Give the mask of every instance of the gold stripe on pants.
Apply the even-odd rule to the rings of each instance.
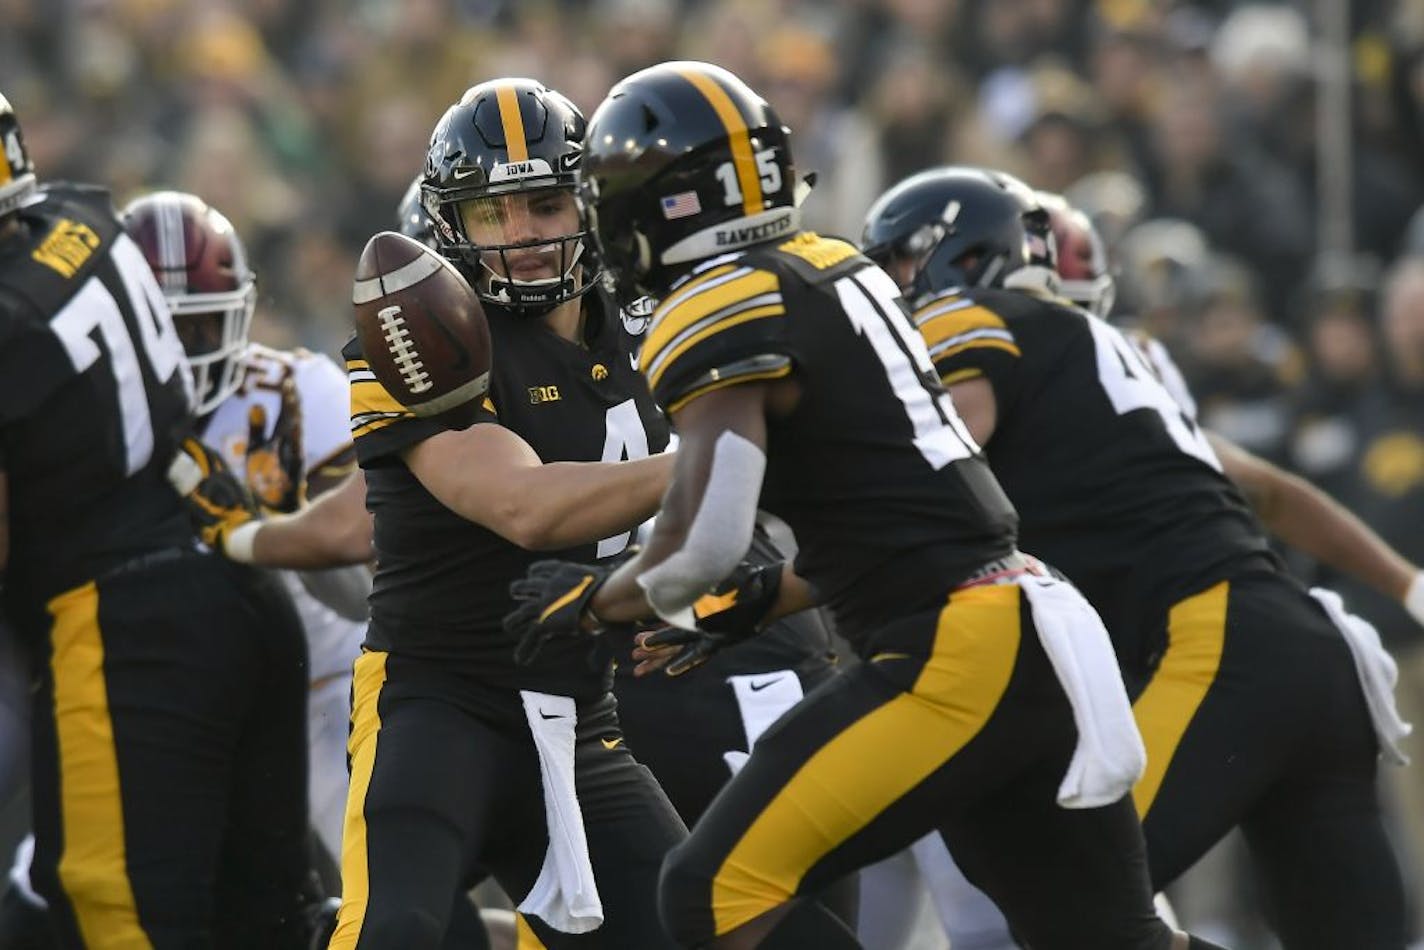
[[[938,616],[931,655],[918,675],[911,692],[899,694],[827,740],[778,791],[728,854],[712,882],[712,905],[716,935],[726,934],[793,896],[807,871],[944,765],[982,729],[1000,702],[1015,668],[1020,639],[1020,590],[1016,584],[970,588],[953,593]]]
[[[54,683],[54,711],[58,748],[63,849],[58,866],[59,881],[72,907],[86,946],[107,950],[151,950],[151,942],[142,929],[127,868],[126,841],[117,757],[104,668],[104,647],[98,620],[99,598],[96,584],[92,582],[53,598],[46,607],[53,618],[51,670]]]
[[[1149,684],[1134,704],[1133,712],[1147,752],[1147,767],[1132,791],[1138,817],[1145,817],[1156,798],[1176,750],[1217,675],[1223,651],[1230,584],[1224,580],[1210,589],[1174,604],[1169,613],[1167,649]]]
[[[364,806],[374,766],[380,728],[379,699],[386,680],[387,652],[365,652],[357,659],[354,666],[353,687],[352,731],[348,743],[351,766],[350,784],[343,829],[341,870],[342,876],[342,900],[336,928],[328,950],[352,950],[358,943],[369,897],[369,860]]]

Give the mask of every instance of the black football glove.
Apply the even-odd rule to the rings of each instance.
[[[246,461],[246,485],[254,499],[267,512],[291,513],[299,509],[305,500],[305,489],[302,424],[299,395],[292,377],[288,375],[281,384],[281,407],[271,434],[267,434],[267,410],[261,405],[250,406]]]
[[[257,509],[243,485],[226,465],[219,453],[192,436],[183,440],[168,470],[169,483],[183,496],[189,517],[195,531],[204,543],[226,555],[225,541],[232,531],[258,517]]]
[[[783,563],[760,563],[744,560],[712,593],[705,595],[693,604],[693,612],[697,620],[697,629],[691,630],[670,627],[640,635],[635,658],[651,664],[646,671],[651,671],[661,665],[668,676],[679,676],[695,668],[726,647],[742,642],[757,634],[763,621],[774,605],[780,592]],[[664,662],[660,662],[665,651],[676,651]]]
[[[504,630],[520,638],[513,657],[518,665],[530,664],[546,642],[557,637],[575,638],[596,635],[599,629],[585,629],[584,622],[589,602],[610,573],[609,568],[554,560],[543,560],[532,564],[525,577],[510,583],[510,595],[520,605],[503,619]]]

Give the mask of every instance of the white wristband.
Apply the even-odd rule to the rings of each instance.
[[[245,564],[253,563],[255,555],[254,551],[256,535],[262,526],[261,522],[257,520],[252,520],[238,527],[227,534],[223,544],[223,552],[229,560]]]
[[[1406,609],[1417,622],[1424,626],[1424,570],[1416,574],[1405,595],[1403,602]]]

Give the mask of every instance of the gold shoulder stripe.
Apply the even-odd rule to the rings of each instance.
[[[990,328],[1005,330],[1006,325],[1003,319],[989,309],[973,304],[963,305],[962,300],[959,307],[943,302],[933,303],[915,313],[914,320],[928,346],[932,347],[953,337],[976,330]]]
[[[490,397],[486,395],[482,402],[482,408],[494,414],[498,415],[495,405]]]
[[[668,368],[673,365],[682,354],[704,340],[738,325],[754,320],[783,314],[786,310],[780,302],[763,305],[751,308],[724,319],[718,320],[692,334],[668,350],[665,357],[660,356],[656,365],[648,363],[649,387],[655,388]]]
[[[982,348],[998,349],[1007,352],[1016,357],[1021,357],[1021,352],[1017,344],[997,338],[988,337],[973,339],[947,347],[940,351],[931,353],[932,360],[937,363],[971,349]]]
[[[666,412],[670,417],[693,400],[710,392],[736,384],[783,377],[791,373],[792,367],[790,363],[768,370],[717,380],[692,390],[672,402]]]
[[[751,147],[748,128],[739,110],[726,91],[717,81],[703,73],[686,70],[681,75],[705,97],[716,113],[728,133],[735,171],[743,198],[743,209],[747,217],[765,210],[759,174]]]
[[[777,249],[785,253],[801,258],[819,270],[826,270],[841,262],[859,254],[859,250],[848,242],[839,239],[827,238],[813,232],[803,232],[790,240],[779,245]]]
[[[517,90],[513,85],[500,85],[496,90],[497,101],[506,142],[506,147],[509,161],[514,162],[528,161],[528,150]]]
[[[367,435],[409,417],[407,416],[379,416],[358,425],[352,425],[352,439],[356,441]]]
[[[949,373],[942,376],[941,381],[942,385],[948,387],[958,383],[981,377],[984,375],[982,370],[977,367],[966,367]]]
[[[364,359],[347,359],[346,364],[347,372],[363,370],[369,370],[369,363]]]
[[[407,408],[391,395],[380,382],[373,380],[360,380],[351,382],[350,391],[351,414],[353,418],[359,415],[372,412],[383,413],[408,413]]]
[[[682,295],[668,307],[660,309],[644,343],[640,361],[645,366],[650,366],[660,351],[697,321],[711,314],[732,306],[741,301],[765,294],[776,294],[779,290],[779,280],[775,274],[768,271],[743,268],[744,273],[731,279],[714,280],[704,284],[702,289],[687,295]]]

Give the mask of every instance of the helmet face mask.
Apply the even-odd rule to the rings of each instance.
[[[193,195],[177,192],[159,192],[132,201],[122,212],[125,230],[138,245],[154,273],[168,303],[194,379],[197,415],[206,416],[238,389],[242,382],[240,358],[247,346],[256,300],[256,282],[243,245],[226,217]]]
[[[468,236],[470,247],[465,263],[478,268],[479,285],[489,299],[509,307],[516,299],[527,306],[547,303],[553,306],[585,289],[580,268],[586,234],[572,189],[558,187],[482,195],[458,202],[455,207],[464,234]]]
[[[0,94],[0,220],[17,210],[38,189],[33,164],[26,149],[18,120],[7,99]]]
[[[570,100],[530,79],[503,79],[474,86],[443,116],[432,135],[421,187],[422,203],[432,223],[436,248],[460,269],[482,300],[523,316],[538,316],[590,290],[597,276],[574,196],[576,171],[582,158],[585,121]]]
[[[671,62],[645,69],[618,83],[590,120],[580,196],[585,218],[619,300],[625,305],[642,296],[661,297],[676,279],[700,261],[789,235],[799,229],[795,171],[790,151],[789,132],[767,103],[735,76],[719,67],[696,62]]]

